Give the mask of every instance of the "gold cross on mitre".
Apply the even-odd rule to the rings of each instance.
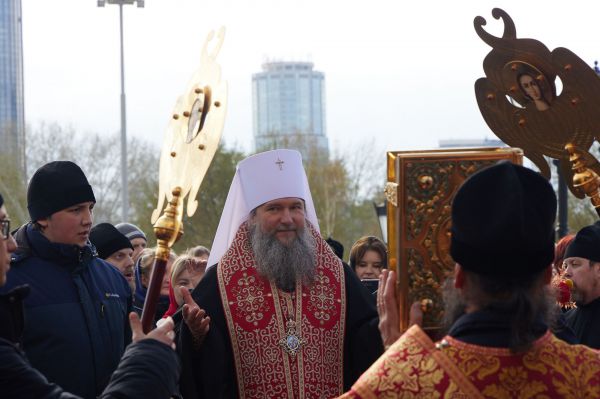
[[[277,160],[275,163],[279,166],[279,170],[283,170],[283,166],[282,166],[285,162],[281,160],[280,160],[279,156]]]

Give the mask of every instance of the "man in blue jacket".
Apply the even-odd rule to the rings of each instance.
[[[129,345],[117,369],[113,374],[109,384],[99,398],[104,399],[131,398],[155,399],[169,399],[176,390],[180,368],[174,348],[173,322],[169,319],[147,335],[143,333],[140,318],[134,313],[130,313],[130,319],[133,343]],[[23,301],[30,292],[30,286],[23,285],[14,288],[6,294],[0,295],[0,392],[2,398],[23,399],[39,398],[50,399],[76,399],[80,398],[65,391],[58,385],[51,383],[28,363],[21,349],[21,342],[24,322]],[[10,220],[3,204],[3,198],[0,193],[0,287],[6,283],[6,274],[9,268],[11,255],[16,249],[16,242],[10,234]]]
[[[67,391],[86,398],[94,398],[102,392],[131,338],[127,316],[131,306],[131,291],[125,279],[116,269],[97,257],[94,248],[88,241],[93,219],[92,212],[95,202],[93,191],[81,169],[74,162],[59,161],[46,164],[36,171],[29,184],[27,198],[31,221],[16,232],[15,237],[18,247],[12,259],[7,284],[0,290],[3,294],[20,285],[29,284],[32,293],[24,300],[26,317],[22,343],[28,359],[49,381],[57,384]]]

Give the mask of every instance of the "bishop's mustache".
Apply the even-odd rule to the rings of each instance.
[[[281,232],[296,231],[298,230],[297,226],[293,225],[287,225],[281,224],[276,227],[275,232]]]

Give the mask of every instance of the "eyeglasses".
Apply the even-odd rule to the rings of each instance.
[[[0,220],[0,225],[2,236],[3,239],[6,240],[9,238],[10,234],[10,219],[2,219],[4,220]]]

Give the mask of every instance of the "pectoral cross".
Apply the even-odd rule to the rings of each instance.
[[[282,166],[285,162],[281,160],[278,157],[278,159],[275,163],[279,166],[279,170],[282,170],[283,168],[283,166]]]

